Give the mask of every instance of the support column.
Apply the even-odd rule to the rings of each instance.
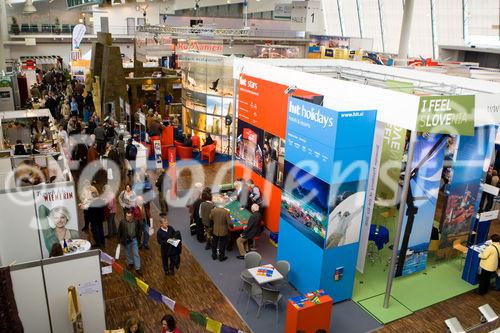
[[[337,7],[339,20],[340,26],[341,36],[345,37],[344,36],[345,32],[344,19],[343,13],[342,4],[341,0],[337,0]]]
[[[0,0],[0,71],[5,71],[6,69],[6,65],[5,61],[7,56],[6,53],[6,48],[3,43],[9,40],[8,31],[7,15],[6,8],[6,4],[5,0]]]
[[[379,20],[380,29],[381,37],[382,50],[383,52],[387,51],[385,49],[384,22],[383,12],[384,4],[383,0],[378,0],[377,3],[378,6]]]
[[[399,42],[398,59],[405,59],[408,57],[409,47],[409,42],[413,15],[414,5],[414,0],[405,0],[403,18],[401,27],[400,44]]]
[[[469,29],[470,17],[470,7],[469,0],[462,0],[462,13],[463,33],[463,37],[464,43],[465,45],[469,45],[470,41]]]
[[[358,22],[358,26],[359,30],[360,38],[363,38],[364,32],[364,27],[363,14],[360,2],[362,0],[356,0],[356,5]]]
[[[430,0],[431,21],[432,42],[432,45],[433,59],[436,59],[438,54],[437,36],[436,27],[436,4],[437,0]]]

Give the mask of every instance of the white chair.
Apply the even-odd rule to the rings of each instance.
[[[258,252],[256,252],[252,251],[247,253],[244,258],[245,266],[245,270],[240,275],[244,277],[251,280],[253,279],[252,275],[249,273],[248,269],[260,266],[262,257],[261,256]]]
[[[279,260],[274,266],[275,268],[283,277],[284,278],[276,281],[270,282],[270,285],[275,286],[275,287],[287,282],[287,276],[290,270],[290,265],[288,261],[284,260]]]
[[[251,297],[255,299],[256,296],[260,296],[262,295],[262,291],[260,287],[251,280],[247,279],[242,276],[240,276],[240,277],[242,281],[242,287],[240,290],[240,294],[238,297],[237,302],[238,304],[241,294],[241,292],[243,292],[248,296],[246,308],[245,313],[248,313],[248,308]]]
[[[276,312],[276,324],[278,324],[278,310],[279,303],[282,298],[282,296],[279,290],[274,289],[266,287],[261,287],[261,294],[258,311],[257,313],[257,317],[259,317],[261,308],[267,304],[271,304],[275,306]]]

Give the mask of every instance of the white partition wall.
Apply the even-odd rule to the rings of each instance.
[[[14,293],[19,315],[23,325],[25,333],[48,333],[73,332],[72,324],[69,320],[68,309],[68,287],[75,286],[77,290],[80,309],[84,326],[84,332],[105,332],[105,309],[102,288],[100,260],[100,251],[94,250],[83,253],[52,258],[11,266],[11,275]]]
[[[18,263],[26,262],[41,259],[41,253],[39,235],[36,221],[35,206],[33,202],[33,192],[31,188],[20,188],[16,190],[10,190],[0,191],[0,266],[5,266],[11,264],[14,260]]]
[[[102,332],[105,330],[104,301],[101,280],[101,273],[99,251],[94,251],[89,256],[81,257],[76,260],[60,260],[61,257],[44,260],[43,268],[45,277],[46,288],[52,324],[53,332],[72,332],[72,327],[68,319],[68,287],[72,285],[77,288],[78,297],[84,325],[84,332]],[[80,292],[85,284],[92,284],[96,291],[87,293]]]
[[[17,307],[20,319],[22,321],[25,333],[51,333],[48,310],[46,304],[46,300],[44,288],[44,282],[42,274],[42,270],[38,262],[33,262],[22,265],[14,266],[11,270],[11,278]]]

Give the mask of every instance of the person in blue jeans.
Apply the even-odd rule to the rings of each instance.
[[[141,234],[141,226],[139,222],[135,219],[132,211],[128,210],[125,214],[125,219],[120,222],[118,233],[120,242],[125,248],[125,252],[129,269],[133,267],[138,275],[142,275],[141,270],[141,263],[138,246],[138,240]]]

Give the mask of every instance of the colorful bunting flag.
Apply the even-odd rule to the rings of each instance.
[[[101,252],[100,260],[104,262],[112,265],[112,270],[122,276],[123,279],[133,287],[137,286],[150,298],[160,303],[164,303],[169,309],[175,312],[179,317],[190,318],[199,325],[205,327],[207,331],[215,333],[246,333],[236,329],[225,325],[220,322],[207,317],[202,316],[200,313],[194,311],[190,311],[182,305],[169,298],[147,284],[140,279],[135,277],[131,272],[125,269],[114,260],[111,256],[104,252]]]
[[[162,296],[158,291],[151,287],[149,287],[148,294],[149,297],[155,301],[159,303],[162,303]],[[173,310],[172,308],[171,310]]]
[[[136,278],[136,283],[139,288],[143,293],[147,295],[148,293],[148,289],[149,287],[145,282],[138,278]]]
[[[221,333],[222,323],[214,320],[208,317],[206,317],[206,330],[210,332],[217,333]]]
[[[221,328],[221,333],[239,333],[239,331],[238,330],[231,327],[229,327],[223,324]]]
[[[191,311],[190,314],[190,318],[199,325],[203,327],[206,327],[206,318],[199,313],[194,311]]]
[[[133,287],[134,287],[138,284],[136,284],[136,280],[133,274],[129,271],[125,269],[124,268],[124,273],[122,278],[127,282]]]
[[[120,265],[115,261],[113,261],[112,266],[113,270],[120,275],[124,274],[123,273],[123,267]]]
[[[112,257],[108,254],[104,252],[101,252],[100,257],[100,259],[101,261],[110,265],[112,265],[113,261],[114,261],[113,257]]]
[[[177,306],[176,302],[169,298],[169,297],[162,295],[161,296],[161,300],[170,310],[175,312],[176,311],[175,308]]]
[[[178,315],[185,318],[190,318],[190,314],[189,310],[185,308],[185,307],[178,303],[175,303],[174,312]]]

